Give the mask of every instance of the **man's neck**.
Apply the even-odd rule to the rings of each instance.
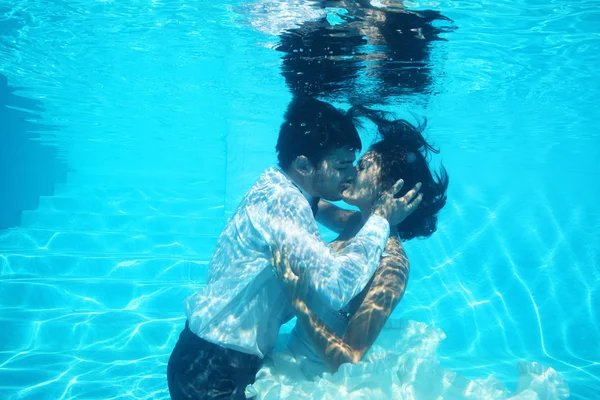
[[[306,181],[304,177],[293,170],[287,171],[280,169],[294,184],[302,193],[307,199],[311,199],[319,196],[316,196],[309,191],[307,187]]]
[[[302,176],[295,171],[291,170],[292,171],[287,171],[280,169],[286,176],[301,192],[307,200],[311,203],[314,199],[318,197],[312,194],[306,189],[306,185],[305,180]]]

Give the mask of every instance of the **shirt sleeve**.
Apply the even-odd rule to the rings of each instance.
[[[304,268],[310,284],[310,288],[326,304],[337,310],[342,309],[348,302],[362,291],[371,278],[378,266],[389,235],[389,222],[378,215],[372,215],[352,241],[341,253],[334,252],[322,238],[308,202],[302,194],[292,189],[279,191],[276,195],[276,199],[250,210],[253,225],[262,233],[267,243],[285,247],[291,268],[297,273]]]

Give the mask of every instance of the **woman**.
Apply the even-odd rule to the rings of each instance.
[[[277,249],[273,249],[279,274],[283,275],[299,322],[292,334],[289,347],[296,357],[304,360],[304,369],[309,376],[319,375],[327,371],[335,372],[342,363],[356,363],[361,360],[373,344],[391,313],[404,295],[410,266],[400,240],[429,236],[436,230],[437,214],[445,205],[448,176],[444,168],[434,174],[430,171],[427,160],[429,152],[437,152],[424,138],[421,133],[425,124],[416,127],[404,120],[389,121],[383,112],[372,111],[362,107],[354,107],[350,112],[355,116],[363,116],[375,123],[382,139],[371,146],[358,162],[355,182],[343,195],[343,200],[361,210],[346,217],[328,218],[329,226],[343,227],[342,234],[330,245],[339,252],[350,242],[366,221],[376,200],[399,179],[404,179],[403,189],[398,195],[402,196],[416,184],[419,191],[420,203],[417,209],[398,226],[391,227],[390,237],[378,269],[368,286],[344,310],[338,311],[325,308],[317,302],[311,302],[303,277],[296,277],[286,262],[286,256]],[[325,212],[331,214],[327,207]]]
[[[409,274],[409,263],[401,242],[417,237],[427,237],[436,231],[437,213],[445,206],[448,176],[443,166],[438,173],[431,173],[428,163],[429,152],[438,153],[421,135],[426,124],[414,126],[404,120],[388,120],[385,113],[355,106],[351,111],[354,115],[364,117],[376,124],[381,138],[358,160],[356,181],[344,194],[344,201],[359,208],[360,212],[348,212],[326,203],[319,205],[318,220],[342,233],[330,246],[339,251],[352,240],[370,214],[371,208],[381,192],[388,189],[399,179],[405,180],[401,196],[420,181],[420,206],[398,226],[393,227],[380,266],[366,288],[342,310],[329,309],[311,296],[303,276],[295,275],[286,259],[286,249],[272,248],[273,264],[284,283],[285,289],[297,316],[297,322],[290,336],[288,349],[277,354],[259,371],[255,384],[246,389],[247,396],[259,399],[287,398],[291,399],[344,398],[413,398],[423,399],[440,398],[499,399],[509,397],[508,392],[496,381],[469,381],[454,373],[441,368],[436,356],[437,345],[445,338],[441,330],[422,324],[388,319],[404,294]],[[533,363],[522,363],[518,366],[521,373],[518,391],[525,393],[534,384],[557,396],[543,398],[564,398],[568,391],[561,376],[552,370]],[[377,341],[388,343],[369,354],[369,362],[356,365],[364,358],[380,335],[385,325],[386,334]],[[543,385],[539,378],[544,373]]]

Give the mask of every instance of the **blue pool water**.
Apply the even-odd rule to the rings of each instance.
[[[225,221],[257,176],[275,161],[274,146],[281,117],[291,97],[282,65],[283,52],[274,49],[278,24],[290,27],[277,3],[185,1],[42,1],[6,0],[0,4],[0,225],[0,399],[52,399],[167,398],[166,362],[184,322],[183,299],[203,285],[208,260]],[[422,62],[428,73],[411,90],[368,93],[378,79],[365,70],[353,71],[360,93],[352,100],[342,89],[328,99],[344,107],[361,96],[375,106],[378,97],[401,116],[419,115],[428,117],[428,137],[442,150],[441,158],[451,177],[448,206],[441,213],[439,230],[429,239],[406,244],[413,265],[407,292],[395,315],[437,326],[447,334],[438,354],[443,365],[472,379],[494,374],[512,390],[516,384],[515,363],[536,360],[564,375],[574,399],[596,399],[600,390],[600,216],[597,208],[600,186],[595,169],[600,158],[600,77],[600,5],[595,1],[406,1],[408,8],[437,10],[453,21],[428,46]]]

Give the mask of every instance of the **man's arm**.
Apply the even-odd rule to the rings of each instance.
[[[352,217],[357,215],[358,211],[344,209],[329,202],[321,199],[318,204],[318,211],[316,215],[316,220],[325,227],[337,233],[342,233],[346,226]]]
[[[352,242],[340,253],[335,252],[323,241],[309,205],[301,193],[291,190],[284,190],[276,194],[279,201],[270,204],[267,210],[257,204],[249,207],[253,225],[261,234],[267,243],[282,248],[286,248],[288,261],[294,272],[304,271],[310,289],[313,295],[317,295],[323,303],[334,309],[340,309],[364,289],[377,268],[389,234],[389,224],[385,218],[375,215],[368,220]]]
[[[351,319],[344,337],[340,337],[333,331],[314,313],[307,307],[305,300],[307,283],[302,276],[298,277],[291,270],[285,254],[275,250],[274,262],[291,298],[292,304],[299,323],[303,325],[311,338],[319,355],[334,372],[344,363],[359,363],[374,343],[389,317],[401,299],[405,291],[410,268],[409,263],[400,240],[395,236],[388,240],[386,247],[386,256],[382,258],[380,265],[368,286],[367,293],[358,310]]]
[[[421,184],[417,185],[400,198],[393,197],[402,187],[404,181],[400,180],[376,202],[372,214],[348,246],[340,253],[335,253],[322,239],[308,203],[300,192],[286,188],[263,194],[266,198],[272,197],[277,201],[258,202],[247,209],[254,226],[262,235],[267,244],[287,249],[288,260],[295,273],[301,271],[306,275],[309,286],[315,295],[319,296],[322,302],[334,309],[340,309],[363,290],[376,270],[389,234],[390,221],[394,225],[399,223],[416,209],[420,203],[422,196],[417,194]]]

